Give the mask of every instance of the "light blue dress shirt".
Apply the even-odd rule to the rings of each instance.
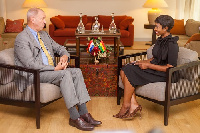
[[[42,49],[39,42],[37,34],[37,32],[32,29],[28,26],[28,27],[30,31],[31,32],[38,43],[39,47],[40,45],[40,49],[42,52],[42,56],[43,62],[45,65],[49,65],[47,56],[46,55]],[[48,49],[46,50],[50,53],[48,50]],[[45,47],[46,49],[46,46]]]

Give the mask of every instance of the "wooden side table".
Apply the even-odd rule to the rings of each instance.
[[[152,34],[152,43],[149,45],[151,45],[155,44],[156,40],[156,34],[154,30],[155,25],[145,24],[144,23],[144,28],[147,29],[153,29]],[[148,44],[147,43],[147,45],[148,45]]]

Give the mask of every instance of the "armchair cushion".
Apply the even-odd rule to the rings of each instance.
[[[24,90],[23,93],[17,88],[16,82],[11,82],[5,85],[0,85],[0,97],[16,100],[21,100],[23,99],[25,101],[35,101],[35,93],[33,85],[28,86],[27,89]],[[61,97],[62,96],[60,90],[58,86],[48,83],[40,83],[40,102],[42,103],[46,103],[55,99],[57,99]],[[5,95],[5,93],[2,92],[13,92],[11,93],[7,93],[7,95]],[[13,95],[14,94],[16,95]]]
[[[65,28],[65,24],[60,18],[56,17],[52,17],[51,19],[50,17],[50,20],[52,23],[53,24],[59,29],[64,29]]]
[[[24,19],[20,19],[12,21],[13,20],[8,19],[6,20],[6,24],[5,31],[3,32],[8,33],[8,32],[11,33],[18,33],[22,31],[23,29],[23,27]]]
[[[194,61],[197,61],[198,59],[198,54],[197,52],[183,47],[179,47],[178,57],[177,64],[178,65],[184,64],[187,63]],[[153,57],[152,52],[153,46],[155,45],[153,45],[148,49],[147,50],[147,58],[149,59]]]
[[[183,47],[179,47],[179,51],[178,56],[177,65],[179,65],[187,63],[194,61],[197,61],[198,59],[198,53],[197,52]]]
[[[127,18],[121,21],[119,26],[120,30],[124,30],[128,29],[128,25],[129,27],[130,23],[131,25],[134,20],[133,18]]]

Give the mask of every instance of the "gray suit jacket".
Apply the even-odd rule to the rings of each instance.
[[[54,66],[48,65],[44,65],[43,62],[40,46],[30,31],[28,27],[26,27],[22,32],[17,35],[15,42],[14,49],[15,63],[16,65],[25,67],[33,69],[37,69],[41,72],[48,71],[54,71]],[[69,57],[70,57],[70,55],[65,48],[57,43],[50,37],[48,33],[44,31],[39,31],[41,38],[43,41],[53,59],[54,59],[54,53],[56,53],[61,56],[66,55]],[[26,73],[22,73],[16,72],[16,75],[20,76],[24,77],[23,78],[19,78],[23,80],[19,82],[16,80],[16,82],[20,85],[19,90],[22,92],[27,86],[28,85],[32,84],[30,81],[32,81],[33,77],[33,74],[28,74],[28,76],[30,78],[25,78],[27,75]],[[29,83],[24,83],[29,79]],[[48,75],[51,76],[53,75]]]
[[[39,69],[39,71],[54,71],[54,66],[48,65],[44,65],[43,62],[41,51],[40,47],[36,40],[28,28],[27,26],[22,32],[18,34],[16,38],[14,47],[15,63],[16,65],[34,69]],[[50,37],[48,33],[44,31],[40,31],[40,36],[51,55],[54,60],[54,53],[56,53],[61,56],[66,55],[69,57],[70,57],[70,55],[65,48],[57,43]]]

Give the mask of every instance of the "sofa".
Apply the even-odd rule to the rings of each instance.
[[[13,21],[9,19],[6,20],[6,24],[4,21],[4,18],[2,17],[0,17],[0,51],[6,49],[14,47],[14,45],[15,39],[18,34],[18,33],[22,31],[24,27],[23,22],[24,24],[24,20],[22,19],[15,20]]]
[[[196,21],[192,19],[189,19],[187,20],[185,26],[184,23],[184,19],[180,20],[176,20],[175,18],[174,22],[174,26],[171,30],[171,34],[174,36],[179,36],[179,38],[178,45],[182,47],[185,47],[186,43],[188,43],[188,40],[194,37],[193,36],[193,35],[200,32],[200,21]],[[192,41],[195,41],[193,38]],[[200,42],[199,40],[199,44],[200,46]]]
[[[51,23],[49,26],[49,33],[52,38],[58,43],[61,45],[64,45],[65,41],[68,40],[68,43],[75,43],[75,32],[80,21],[80,17],[78,16],[63,16],[60,15],[50,18]],[[133,18],[129,16],[124,15],[122,16],[115,16],[114,19],[117,29],[120,29],[121,35],[120,39],[121,43],[125,46],[132,46],[134,41],[134,25],[131,23],[135,20]],[[104,31],[109,29],[109,26],[112,20],[112,16],[98,15],[98,21],[100,24],[100,29],[101,29],[103,24],[103,26]],[[82,17],[82,21],[84,25],[86,30],[90,30],[92,29],[92,25],[95,21],[95,16],[89,16],[85,15],[83,16]],[[113,38],[103,38],[103,41],[108,44],[110,44],[114,42],[112,39]],[[80,42],[83,44],[85,44],[88,42],[86,38],[81,38]]]

